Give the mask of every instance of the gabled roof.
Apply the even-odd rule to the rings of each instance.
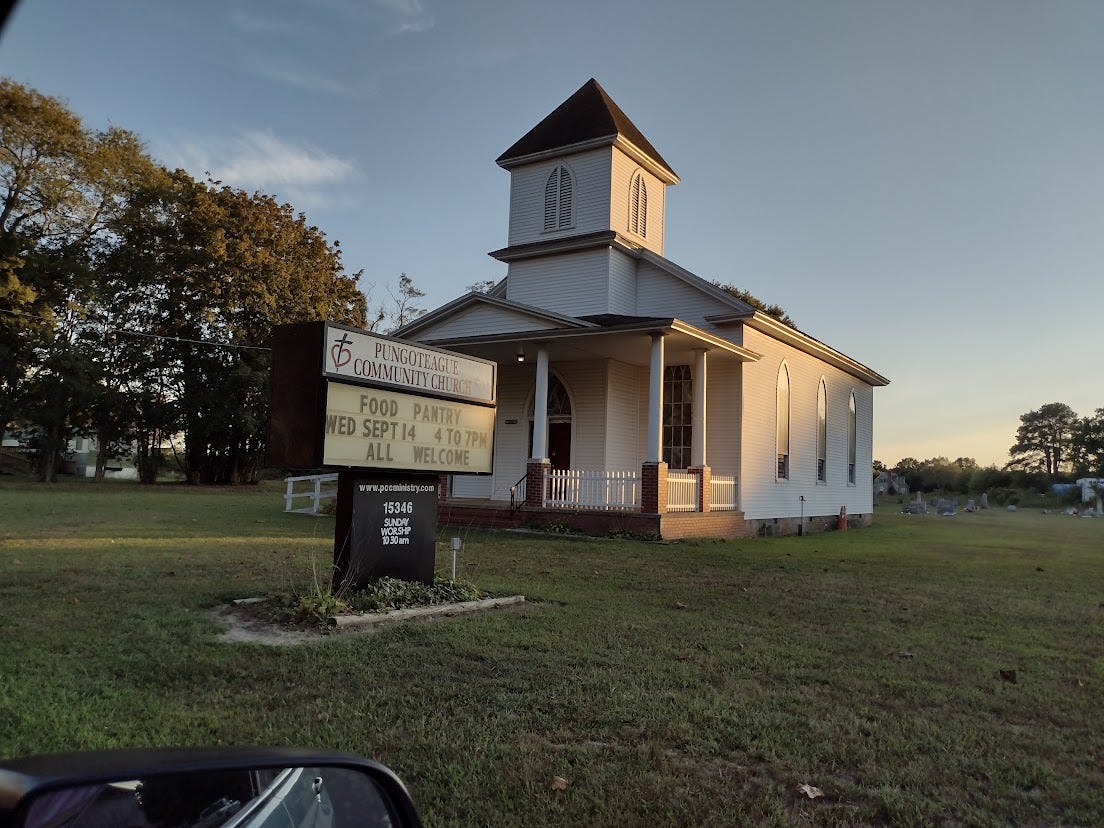
[[[677,183],[678,176],[657,151],[598,83],[592,78],[495,160],[497,164],[507,169],[525,161],[534,160],[567,149],[579,150],[591,147],[619,144],[631,154],[638,154],[651,161],[657,174],[668,183]]]
[[[583,328],[596,327],[595,323],[506,299],[497,294],[497,287],[486,293],[470,292],[451,301],[393,331],[390,335],[399,338],[407,338],[467,308],[481,304],[500,308],[530,317],[535,321],[548,324],[555,328]]]
[[[634,255],[733,308],[733,312],[706,316],[705,321],[720,327],[733,324],[743,324],[819,358],[874,386],[889,385],[889,380],[872,369],[838,351],[806,333],[783,323],[669,260],[645,249],[639,249]]]

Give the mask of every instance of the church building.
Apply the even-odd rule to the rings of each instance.
[[[730,537],[810,531],[837,526],[841,512],[852,525],[868,524],[873,514],[872,443],[873,389],[889,381],[867,366],[738,299],[664,257],[666,190],[679,182],[678,175],[593,78],[496,159],[510,175],[508,245],[489,254],[507,266],[506,277],[488,292],[467,294],[402,327],[395,336],[497,362],[498,396],[492,474],[451,476],[439,509],[443,522],[487,526],[561,524],[598,534],[615,531],[655,537]]]

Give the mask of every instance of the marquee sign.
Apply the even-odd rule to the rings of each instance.
[[[495,408],[435,399],[330,381],[327,389],[323,452],[323,466],[363,466],[388,469],[468,473],[490,473]]]
[[[464,400],[485,404],[495,404],[496,363],[490,362],[361,331],[327,322],[325,330],[326,348],[324,373],[327,377],[375,386],[385,386],[413,392]]]
[[[324,466],[420,472],[487,474],[491,473],[497,373],[496,363],[362,331],[328,321],[278,326],[274,333],[272,382],[267,463],[271,466],[304,469]]]

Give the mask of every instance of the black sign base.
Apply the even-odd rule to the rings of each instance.
[[[346,470],[339,472],[334,557],[334,589],[347,585],[355,589],[364,589],[383,576],[429,584],[433,582],[436,544],[438,475],[398,475]]]

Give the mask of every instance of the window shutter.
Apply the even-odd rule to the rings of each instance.
[[[646,186],[641,173],[637,172],[632,180],[630,190],[631,195],[630,206],[630,231],[646,238],[647,195]]]
[[[560,168],[556,167],[552,172],[547,181],[545,191],[544,214],[544,230],[555,230],[557,226],[557,204],[559,188],[559,178]]]
[[[572,178],[566,168],[560,166],[559,195],[559,217],[558,228],[565,228],[571,226],[572,198]]]

